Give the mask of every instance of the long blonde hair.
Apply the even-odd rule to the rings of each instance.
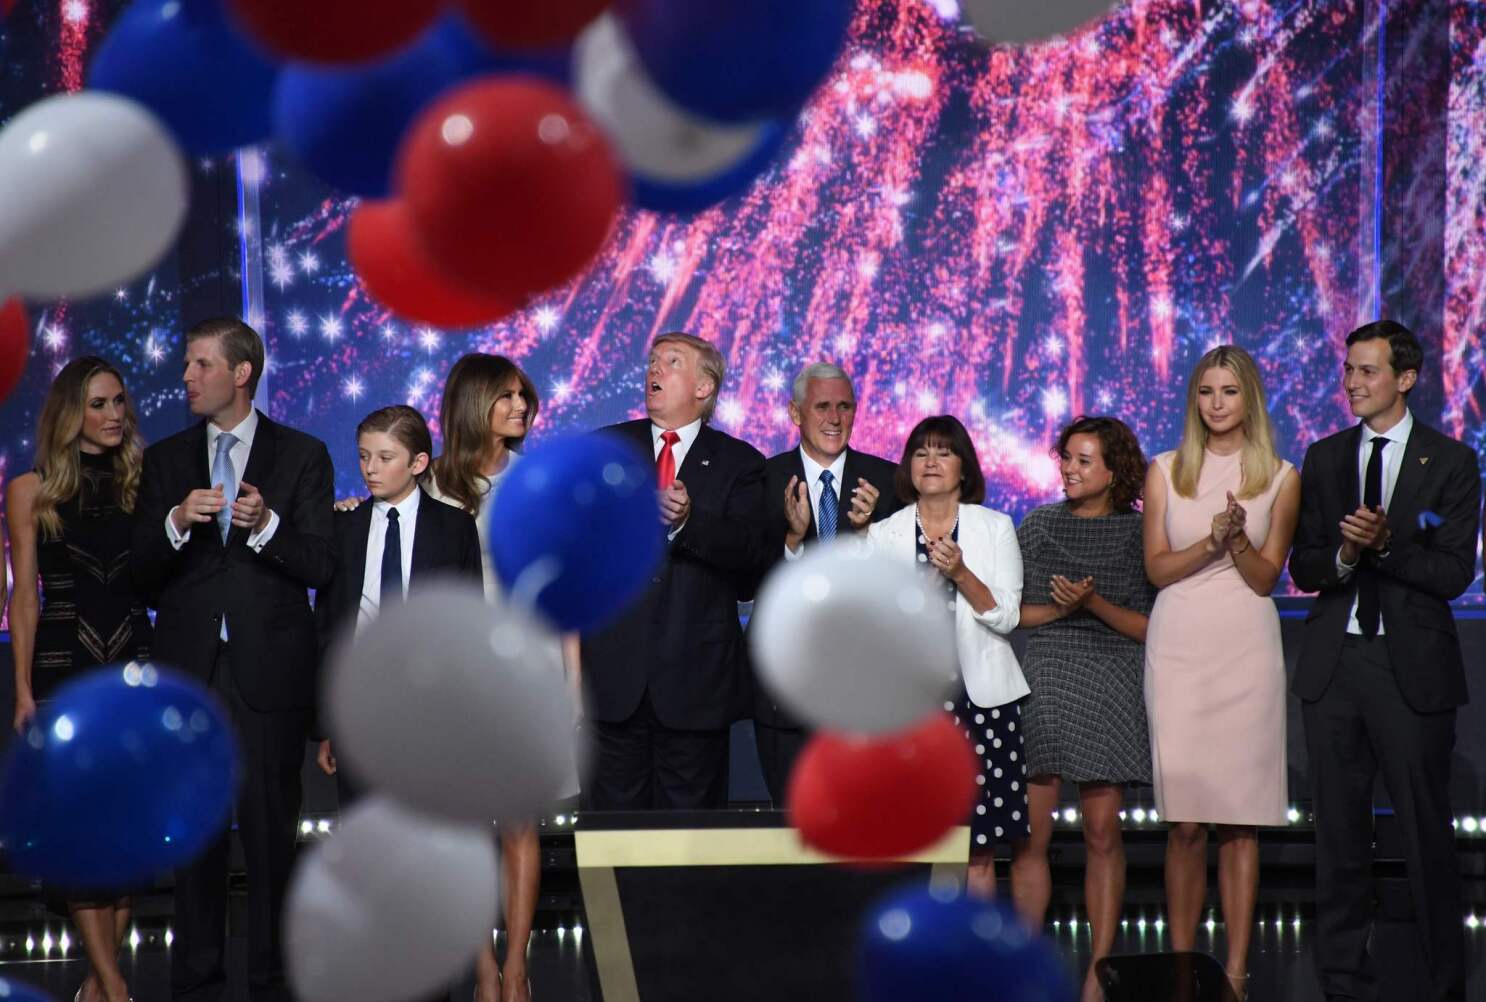
[[[1242,477],[1238,498],[1247,499],[1262,495],[1270,485],[1280,465],[1274,446],[1274,438],[1261,376],[1254,360],[1244,349],[1234,345],[1221,345],[1207,352],[1196,365],[1188,383],[1183,434],[1172,463],[1172,485],[1179,495],[1188,498],[1195,497],[1209,435],[1199,409],[1200,384],[1205,373],[1214,368],[1225,368],[1237,379],[1244,408],[1242,423],[1245,439],[1240,461]]]
[[[143,444],[138,432],[137,416],[122,375],[112,364],[97,356],[85,356],[70,361],[52,382],[40,414],[36,438],[36,468],[41,484],[34,506],[34,512],[42,537],[50,539],[60,538],[64,528],[59,508],[77,497],[82,488],[80,444],[91,379],[99,375],[113,375],[124,389],[123,439],[121,445],[112,450],[115,498],[121,509],[133,513],[142,469]]]
[[[483,466],[490,452],[491,416],[494,407],[510,378],[516,375],[527,406],[527,428],[531,426],[538,412],[539,401],[534,384],[514,362],[504,356],[472,352],[457,360],[446,379],[439,415],[442,434],[442,452],[431,464],[439,491],[455,501],[469,514],[478,514],[483,492]],[[508,449],[520,451],[524,437],[505,441]]]

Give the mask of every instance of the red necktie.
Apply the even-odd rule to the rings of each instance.
[[[679,441],[679,435],[673,430],[663,431],[661,438],[663,445],[657,459],[657,480],[659,489],[663,491],[671,487],[676,477],[676,468],[673,447],[675,443]]]

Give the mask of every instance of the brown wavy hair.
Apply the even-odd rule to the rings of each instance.
[[[35,465],[41,485],[33,507],[37,524],[43,538],[54,539],[61,537],[63,526],[59,508],[77,496],[82,488],[80,442],[91,379],[99,375],[113,375],[123,388],[125,402],[121,445],[111,450],[117,503],[124,512],[133,512],[142,471],[143,442],[139,435],[137,416],[123,376],[115,366],[98,356],[82,356],[67,363],[53,381],[44,402],[38,422]]]
[[[515,362],[505,356],[472,352],[458,359],[449,371],[442,397],[439,418],[442,434],[442,452],[432,463],[433,475],[440,492],[455,501],[468,513],[477,515],[485,490],[482,468],[492,451],[490,414],[510,378],[515,375],[520,384],[520,391],[528,407],[526,422],[528,433],[537,415],[539,400],[534,384]],[[507,448],[519,452],[524,441],[524,436],[506,440]]]
[[[1072,436],[1079,434],[1089,434],[1098,437],[1103,462],[1113,475],[1110,490],[1111,507],[1116,511],[1129,511],[1137,508],[1141,499],[1148,464],[1136,435],[1125,423],[1114,417],[1081,415],[1075,418],[1060,431],[1056,445],[1049,451],[1053,458],[1060,460]]]

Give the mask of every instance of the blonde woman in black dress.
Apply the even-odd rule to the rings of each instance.
[[[1018,910],[1035,929],[1043,925],[1051,889],[1047,850],[1062,781],[1077,784],[1086,850],[1085,898],[1092,930],[1090,966],[1083,997],[1100,999],[1092,965],[1110,951],[1119,920],[1125,884],[1125,862],[1119,817],[1125,786],[1151,782],[1151,762],[1143,693],[1144,643],[1148,615],[1156,594],[1144,571],[1142,517],[1137,509],[1147,468],[1137,438],[1124,423],[1109,417],[1079,417],[1061,431],[1056,447],[1065,501],[1036,508],[1018,527],[1025,579],[1019,625],[1031,631],[1022,664],[1031,692],[1023,711],[1031,836],[1013,846],[1012,887]]]
[[[129,571],[133,508],[142,467],[142,448],[135,414],[118,370],[103,359],[89,356],[72,361],[56,376],[43,406],[37,432],[35,469],[13,480],[6,493],[6,512],[16,584],[9,609],[16,696],[12,724],[19,735],[56,687],[94,667],[148,658],[152,628]],[[91,970],[75,997],[80,1002],[128,1002],[128,990],[116,957],[130,918],[130,898],[116,893],[49,889],[48,899],[62,896],[82,939]]]

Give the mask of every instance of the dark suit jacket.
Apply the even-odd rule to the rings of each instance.
[[[242,480],[256,486],[280,521],[272,539],[257,553],[245,545],[249,532],[233,526],[224,545],[215,522],[195,525],[179,552],[171,547],[165,526],[166,515],[194,489],[212,487],[203,421],[146,449],[135,514],[132,567],[138,585],[157,612],[153,648],[154,660],[208,680],[215,661],[222,615],[227,614],[236,681],[247,703],[261,712],[309,708],[315,701],[316,631],[306,589],[321,588],[331,579],[334,563],[331,516],[333,502],[332,465],[325,445],[318,439],[276,423],[261,414]]]
[[[1449,603],[1473,582],[1481,497],[1480,473],[1475,454],[1468,447],[1421,423],[1416,415],[1386,516],[1393,535],[1387,557],[1365,552],[1357,570],[1345,582],[1339,579],[1335,561],[1341,542],[1339,522],[1360,505],[1358,451],[1361,432],[1359,425],[1317,442],[1308,449],[1303,465],[1301,513],[1289,565],[1292,580],[1303,590],[1320,592],[1307,618],[1293,689],[1302,699],[1317,700],[1325,691],[1337,666],[1359,574],[1376,574],[1387,649],[1400,687],[1410,707],[1421,714],[1448,710],[1464,704],[1468,698],[1462,655]],[[1421,528],[1417,516],[1428,510],[1444,519],[1438,528]]]
[[[785,510],[785,493],[791,477],[805,478],[805,471],[800,448],[796,447],[767,459],[765,466],[764,496],[765,514],[765,548],[759,572],[761,580],[782,561],[788,526]],[[870,522],[882,521],[903,507],[894,487],[895,464],[884,459],[848,448],[842,476],[842,499],[839,509],[838,532],[852,532],[846,513],[850,508],[850,498],[859,478],[865,479],[878,490],[879,496]],[[754,717],[760,723],[777,727],[799,728],[801,724],[781,709],[762,685],[754,684]],[[808,547],[819,540],[813,504],[810,521],[803,546]]]
[[[591,718],[605,722],[621,722],[634,713],[647,689],[661,723],[676,729],[721,729],[749,713],[749,676],[736,602],[751,599],[762,541],[763,456],[752,446],[704,424],[677,473],[691,497],[691,514],[655,572],[649,590],[614,623],[582,639],[583,670]],[[654,452],[650,421],[644,418],[605,429],[635,444],[648,457]]]
[[[483,583],[481,551],[475,519],[465,511],[435,499],[424,491],[418,505],[408,586],[410,594],[430,581],[465,581],[480,589]],[[334,512],[332,524],[337,553],[334,573],[328,585],[316,594],[315,610],[322,656],[338,633],[355,623],[359,610],[373,510],[373,499],[367,497],[355,510]]]

